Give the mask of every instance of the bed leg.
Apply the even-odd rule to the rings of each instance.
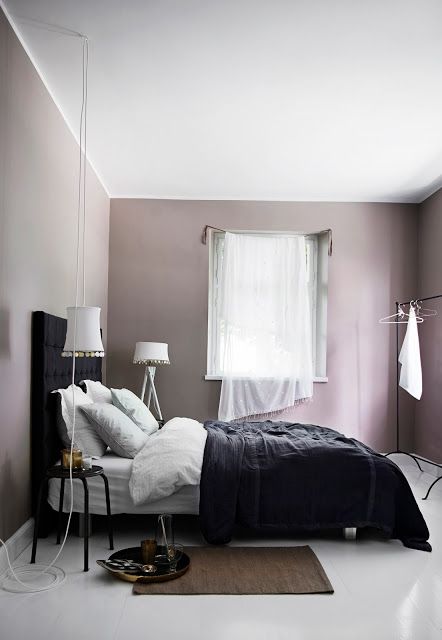
[[[356,527],[348,527],[343,529],[343,533],[345,540],[354,540],[356,539],[357,529]]]

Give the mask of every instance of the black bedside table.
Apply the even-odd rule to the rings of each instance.
[[[85,522],[84,541],[84,571],[89,571],[88,560],[89,522],[89,493],[87,479],[99,476],[103,478],[105,489],[110,550],[114,549],[111,511],[108,481],[102,467],[94,465],[91,469],[72,470],[72,476],[73,480],[79,479],[82,481],[84,490],[84,518]],[[48,469],[45,477],[40,485],[34,529],[31,563],[35,563],[38,534],[38,528],[41,505],[45,484],[52,478],[57,478],[61,480],[58,517],[57,536],[57,544],[60,544],[61,527],[63,508],[64,491],[65,481],[70,479],[70,471],[59,464]]]

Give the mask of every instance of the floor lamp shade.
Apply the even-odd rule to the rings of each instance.
[[[150,342],[137,342],[136,345],[133,360],[133,364],[141,364],[150,366],[154,366],[166,364],[170,364],[168,353],[168,343]]]
[[[101,337],[100,324],[100,315],[101,309],[98,307],[92,307],[82,306],[80,307],[67,307],[67,330],[66,339],[62,356],[67,357],[72,357],[75,351],[76,357],[104,357],[104,349]]]
[[[137,342],[135,348],[133,363],[145,366],[144,379],[140,398],[143,402],[148,381],[149,383],[148,397],[146,404],[149,409],[151,400],[153,398],[154,405],[160,421],[163,421],[163,418],[154,381],[155,374],[157,366],[170,364],[168,352],[168,344],[156,342]]]

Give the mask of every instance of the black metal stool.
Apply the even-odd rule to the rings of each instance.
[[[107,478],[101,466],[92,466],[92,468],[87,470],[72,470],[72,479],[81,479],[84,489],[84,518],[85,522],[84,541],[84,571],[88,571],[89,513],[89,493],[87,479],[92,477],[101,476],[104,482],[105,488],[109,541],[110,549],[114,550],[113,539],[112,519],[110,503],[109,486]],[[61,544],[60,543],[65,481],[70,479],[70,471],[59,464],[48,469],[45,477],[40,485],[34,529],[31,563],[35,563],[38,535],[38,531],[40,512],[45,486],[51,478],[56,478],[61,479],[58,516],[57,537],[57,544]]]

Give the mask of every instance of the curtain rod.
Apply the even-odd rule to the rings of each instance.
[[[332,256],[333,251],[333,247],[332,230],[330,229],[327,229],[316,232],[314,232],[307,234],[299,234],[302,235],[318,235],[328,233],[328,256]],[[206,245],[207,241],[208,231],[212,230],[224,233],[228,232],[227,230],[218,228],[207,224],[204,228],[202,235],[202,243]]]
[[[202,242],[203,244],[207,244],[207,238],[208,232],[209,230],[213,230],[221,232],[226,233],[226,230],[214,227],[210,225],[206,225],[203,231],[202,238]]]

